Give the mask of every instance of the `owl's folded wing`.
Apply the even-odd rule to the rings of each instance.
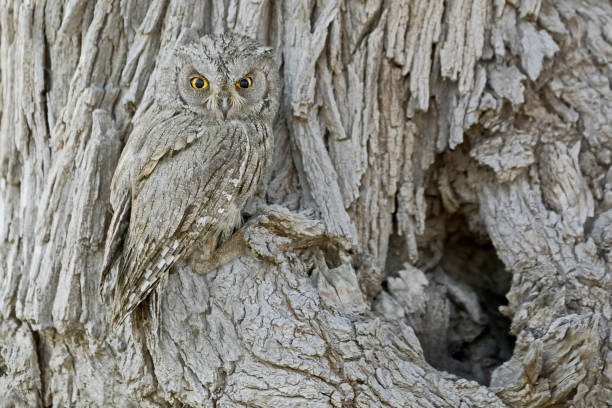
[[[189,254],[198,239],[212,239],[218,234],[217,230],[225,221],[224,207],[228,202],[222,191],[227,191],[238,176],[241,159],[245,154],[244,147],[240,147],[234,138],[219,136],[216,143],[204,137],[197,138],[192,145],[177,151],[172,149],[158,157],[151,157],[150,166],[144,165],[137,194],[133,199],[128,237],[124,245],[117,287],[113,302],[111,320],[113,326],[118,325],[138,304],[142,302],[166,272]]]
[[[119,161],[112,180],[110,200],[113,211],[112,217],[107,231],[103,263],[99,284],[99,293],[106,301],[108,296],[114,294],[104,288],[115,289],[117,282],[117,266],[123,256],[125,242],[131,216],[132,196],[138,193],[143,180],[149,175],[156,163],[182,139],[191,139],[195,136],[188,136],[184,131],[193,121],[192,117],[154,108],[150,108],[132,131]],[[183,137],[177,137],[175,132],[180,132]],[[152,150],[156,153],[148,154]]]

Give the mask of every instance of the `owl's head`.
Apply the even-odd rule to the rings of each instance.
[[[272,120],[277,113],[279,101],[279,76],[271,48],[262,46],[254,40],[240,35],[228,34],[220,36],[206,35],[199,38],[193,30],[186,30],[181,36],[172,50],[167,56],[167,60],[162,62],[161,80],[158,84],[157,93],[158,103],[171,109],[186,109],[210,119],[221,120],[243,119],[255,117]]]

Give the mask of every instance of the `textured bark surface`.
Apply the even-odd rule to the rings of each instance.
[[[605,407],[612,401],[611,301],[612,285],[612,3],[599,0],[303,0],[212,0],[0,1],[0,384],[1,406],[234,407]],[[275,47],[283,84],[281,111],[275,125],[276,149],[274,166],[247,211],[254,221],[245,232],[249,252],[205,276],[181,266],[117,333],[106,333],[105,308],[97,294],[106,230],[110,218],[109,183],[134,118],[150,105],[160,50],[172,43],[186,26],[206,32],[237,31]]]

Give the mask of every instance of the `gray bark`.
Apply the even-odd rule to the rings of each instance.
[[[2,0],[0,11],[0,396],[0,406],[279,407],[605,407],[612,401],[611,301],[612,223],[612,3],[599,0],[361,0],[224,0],[38,1]],[[133,119],[150,104],[160,50],[172,43],[186,26],[205,32],[237,31],[275,47],[283,84],[281,111],[275,125],[276,161],[248,210],[258,222],[245,232],[249,252],[203,277],[182,265],[117,333],[106,332],[105,309],[97,293],[106,229],[110,218],[109,183]]]

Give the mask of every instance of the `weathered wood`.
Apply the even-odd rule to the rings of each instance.
[[[0,1],[0,393],[2,406],[216,406],[325,407],[329,406],[448,407],[604,407],[612,401],[611,301],[612,229],[612,4],[606,1],[546,0],[318,1],[221,0]],[[110,214],[109,184],[134,119],[151,105],[158,66],[166,49],[187,26],[205,32],[237,31],[275,47],[283,85],[281,108],[275,127],[275,161],[257,196],[249,205],[244,254],[208,274],[199,275],[184,264],[117,333],[108,334],[97,288]],[[510,320],[508,330],[497,308],[503,295],[509,300],[500,310]]]

